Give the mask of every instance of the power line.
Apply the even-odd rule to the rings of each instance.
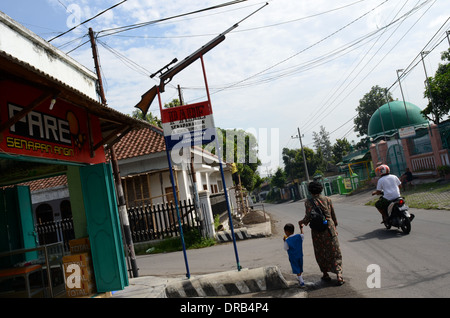
[[[406,35],[417,23],[424,15],[434,4],[437,1],[434,1],[430,6],[422,15],[407,31],[397,42],[394,46],[396,46]],[[425,47],[424,50],[428,45],[436,36],[439,32],[445,25],[450,19],[450,16],[444,23],[441,27],[436,33],[429,41]],[[433,48],[434,49],[441,43],[446,39],[445,35]],[[419,61],[408,71],[411,71],[420,61],[419,59]],[[390,88],[388,90],[394,85],[398,82],[398,78],[397,81],[392,84]],[[338,128],[339,129],[340,128],[350,121],[350,120]],[[349,129],[344,136],[345,137],[350,131]],[[387,54],[382,58],[384,59],[387,55]],[[372,68],[369,73],[374,70]],[[352,118],[352,119],[356,117],[356,115]],[[420,52],[418,55],[420,56]],[[410,65],[411,66],[412,62]]]
[[[118,6],[127,1],[128,0],[124,0],[121,2],[116,4],[109,8],[102,11],[93,17],[88,19],[66,31],[48,40],[48,42],[50,42],[70,32],[80,26],[98,17],[108,11]]]
[[[407,15],[403,15],[402,18],[404,18],[408,17],[410,13],[411,13],[415,10],[416,11],[420,8],[427,4],[430,1],[425,1],[427,2],[424,2],[419,5],[416,5],[412,10],[411,9]],[[402,37],[394,46],[394,47],[398,44],[400,40],[404,38],[406,35],[424,15],[433,5],[434,3],[430,5],[430,6],[414,24],[408,30]],[[335,132],[339,129],[341,128],[356,117],[356,115],[350,119],[336,129],[329,134],[331,134]],[[381,61],[388,55],[386,54],[382,59],[375,67],[371,69],[369,73],[373,71],[374,68],[381,63]],[[348,131],[344,134],[344,138],[354,127],[354,125],[353,124],[349,131]],[[310,120],[308,120],[308,125],[314,124],[314,122]],[[441,43],[444,39],[445,41],[445,36],[440,42]],[[395,20],[399,22],[399,19]],[[331,113],[329,111],[328,115]],[[393,35],[391,34],[390,38]],[[365,79],[368,76],[366,75]],[[386,39],[385,44],[387,41]],[[348,84],[347,87],[349,86]],[[322,119],[324,118],[319,118]]]
[[[230,34],[234,33],[238,33],[251,31],[268,28],[275,27],[300,21],[305,20],[316,17],[333,12],[352,6],[361,2],[365,1],[367,0],[359,0],[352,3],[339,7],[318,13],[303,17],[286,21],[284,21],[267,25],[260,26],[258,27],[238,29],[230,32]],[[180,35],[172,36],[158,36],[136,35],[114,35],[114,36],[131,38],[150,39],[166,39],[189,38],[200,37],[213,36],[217,36],[217,33],[205,33],[203,34]],[[215,13],[220,15],[222,13]]]
[[[404,70],[402,74],[399,78],[401,79],[407,77],[412,70],[421,62],[421,52],[428,51],[432,52],[435,49],[446,39],[446,34],[444,30],[444,35],[442,39],[429,49],[426,48],[430,45],[430,44],[438,35],[445,26],[450,20],[450,16],[441,26],[438,30],[422,49],[411,62]],[[387,89],[389,90],[397,83],[398,83],[399,79],[397,77],[396,81]]]
[[[358,64],[354,67],[341,84],[331,95],[326,101],[323,105],[316,113],[316,115],[311,118],[308,122],[310,124],[316,120],[316,116],[321,116],[321,111],[324,112],[331,107],[336,100],[339,95],[331,101],[331,100],[339,91],[347,81],[350,77],[362,63],[369,53],[375,46],[388,29],[389,28],[383,28],[383,32],[380,35],[372,45],[366,52],[362,58],[361,57]],[[360,73],[364,70],[364,66],[346,86],[341,90],[343,91],[349,87]],[[407,0],[394,17],[393,21],[407,3]],[[374,58],[375,54],[366,62],[365,66]],[[303,128],[308,128],[308,124]],[[326,108],[325,106],[329,103],[330,103]],[[392,25],[392,22],[388,25]]]
[[[254,74],[246,78],[228,86],[218,91],[219,92],[225,90],[242,83],[247,81],[252,78],[256,77],[288,61],[310,49],[314,47],[335,35],[363,18],[390,0],[386,0],[380,4],[349,23],[340,28],[334,32],[325,37],[304,49],[276,63],[271,66],[266,68],[261,71]]]
[[[170,20],[184,16],[192,15],[198,13],[212,10],[244,2],[249,0],[234,0],[236,1],[231,1],[210,7],[189,12],[156,20],[124,26],[114,28],[106,29],[97,32],[97,39],[100,38],[113,35],[135,29],[151,25]],[[97,17],[107,11],[113,8],[112,7],[85,21],[65,32],[50,40],[49,42],[54,39],[63,35],[71,31],[81,25]],[[85,44],[86,44],[90,41],[86,41],[73,49],[66,53],[67,54],[71,53]],[[128,0],[125,0],[114,6],[116,6]],[[108,33],[105,32],[112,32]]]
[[[213,10],[224,7],[244,2],[249,0],[234,0],[236,1],[231,1],[217,5],[197,10],[164,18],[145,22],[130,25],[119,27],[101,30],[98,34],[102,33],[111,32],[98,37],[103,37],[139,28],[158,23],[169,20],[175,19],[177,18],[195,14],[202,12]]]
[[[363,68],[359,71],[357,75],[359,75],[366,68],[376,55],[384,46],[387,42],[399,28],[401,24],[399,24],[395,30],[393,32],[380,46],[373,56],[366,63]],[[367,71],[366,75],[362,78],[356,86],[357,87],[370,75],[387,56],[391,50],[383,56],[371,69]],[[340,103],[334,107],[332,111],[328,112],[325,116],[319,119],[323,119],[331,114],[333,110],[335,110],[340,104]],[[312,126],[311,125],[314,121],[308,121],[308,126]],[[356,76],[354,79],[345,87],[347,88],[355,79],[356,81]],[[330,104],[328,107],[324,109],[324,111],[328,109],[332,106]],[[412,29],[410,28],[402,38]],[[353,91],[351,91],[344,97],[346,97]],[[392,47],[395,47],[399,42],[398,40],[397,43]],[[404,19],[402,22],[403,23]]]
[[[106,49],[110,52],[123,63],[128,67],[133,70],[140,74],[146,76],[144,77],[148,77],[153,73],[142,66],[133,61],[127,57],[125,55],[114,49],[105,42],[97,39],[98,44],[99,43]]]

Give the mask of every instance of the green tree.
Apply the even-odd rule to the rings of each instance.
[[[332,148],[329,136],[330,135],[326,130],[324,126],[320,126],[320,130],[319,133],[315,132],[313,132],[313,136],[314,144],[316,151],[321,150],[324,158],[327,162],[331,162],[332,158]]]
[[[327,166],[328,166],[327,162],[324,157],[322,150],[319,148],[316,153],[313,153],[312,157],[308,162],[308,169],[309,171],[313,171],[314,172],[311,176],[311,172],[309,175],[311,177],[316,174],[316,171],[328,171]]]
[[[170,108],[178,106],[182,105],[181,104],[179,100],[180,99],[172,99],[172,101],[168,103],[166,103],[164,104],[164,108]]]
[[[286,176],[288,180],[292,180],[300,176],[300,166],[297,161],[296,157],[299,151],[301,155],[301,150],[283,148],[282,151],[282,158],[284,165],[284,169]]]
[[[304,165],[303,155],[301,149],[293,149],[283,148],[282,153],[282,158],[284,165],[284,170],[288,179],[302,178],[306,180],[306,175]],[[319,162],[317,157],[313,150],[307,147],[303,147],[308,168],[308,173],[311,177],[311,173],[316,170]],[[321,156],[321,160],[323,160]]]
[[[383,105],[389,101],[393,101],[392,94],[389,92],[386,100],[386,89],[380,87],[377,85],[371,88],[370,92],[365,94],[363,98],[359,102],[359,106],[356,108],[357,114],[356,118],[354,120],[355,128],[355,132],[358,132],[358,137],[364,136],[368,134],[368,127],[370,119],[373,114],[379,107]]]
[[[284,170],[281,168],[279,166],[273,177],[272,178],[270,183],[272,187],[276,187],[280,189],[282,189],[284,186],[286,182],[286,176]]]
[[[222,143],[221,155],[224,161],[230,163],[235,162],[241,179],[241,185],[249,191],[253,190],[261,184],[262,180],[257,170],[261,163],[260,159],[257,157],[258,149],[256,138],[254,135],[243,130],[231,129],[222,129],[218,128],[217,130],[220,135],[219,137],[219,143]],[[207,150],[214,154],[216,153],[215,142],[204,146]]]
[[[434,77],[428,77],[427,87],[424,92],[424,97],[427,97],[430,101],[426,108],[421,113],[436,124],[439,124],[443,117],[450,112],[450,49],[449,49],[441,54],[441,60],[448,62],[443,64],[440,63]],[[428,87],[429,82],[429,89]]]
[[[334,163],[338,163],[342,161],[342,158],[350,152],[351,146],[347,139],[343,138],[344,139],[336,139],[336,141],[332,148],[332,154]]]
[[[131,117],[139,119],[144,120],[157,127],[162,128],[162,124],[160,119],[155,116],[150,112],[148,112],[144,119],[144,117],[142,111],[138,109],[137,109],[132,112]]]

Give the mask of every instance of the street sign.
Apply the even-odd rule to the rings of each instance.
[[[212,111],[209,101],[205,101],[198,103],[163,109],[161,111],[161,118],[167,149],[170,150],[176,146],[180,148],[209,143],[215,140],[215,130]]]
[[[399,129],[399,137],[402,138],[406,138],[415,136],[416,132],[415,131],[415,126],[407,126],[409,127],[404,127]]]

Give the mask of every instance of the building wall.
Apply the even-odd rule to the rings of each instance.
[[[93,99],[98,101],[98,96],[96,92],[96,75],[85,67],[21,25],[2,12],[0,12],[0,32],[1,36],[0,49],[21,61],[25,62],[45,73],[74,88]]]
[[[428,129],[428,134],[431,145],[431,151],[426,153],[414,154],[413,144],[406,138],[400,140],[406,165],[416,176],[438,176],[437,167],[449,164],[448,157],[449,159],[448,149],[443,148],[440,134],[437,125],[431,124]],[[387,142],[383,140],[370,146],[371,156],[375,167],[379,161],[385,165],[387,162],[388,145],[398,144],[396,140]]]

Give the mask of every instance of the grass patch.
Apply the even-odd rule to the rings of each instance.
[[[179,251],[183,250],[182,244],[181,237],[170,237],[157,242],[152,242],[143,245],[135,246],[135,251],[136,255],[154,254],[161,253],[165,253]],[[216,243],[215,239],[211,238],[203,238],[201,235],[199,230],[195,229],[188,230],[183,230],[185,245],[186,249],[194,249],[207,247],[215,245]]]

